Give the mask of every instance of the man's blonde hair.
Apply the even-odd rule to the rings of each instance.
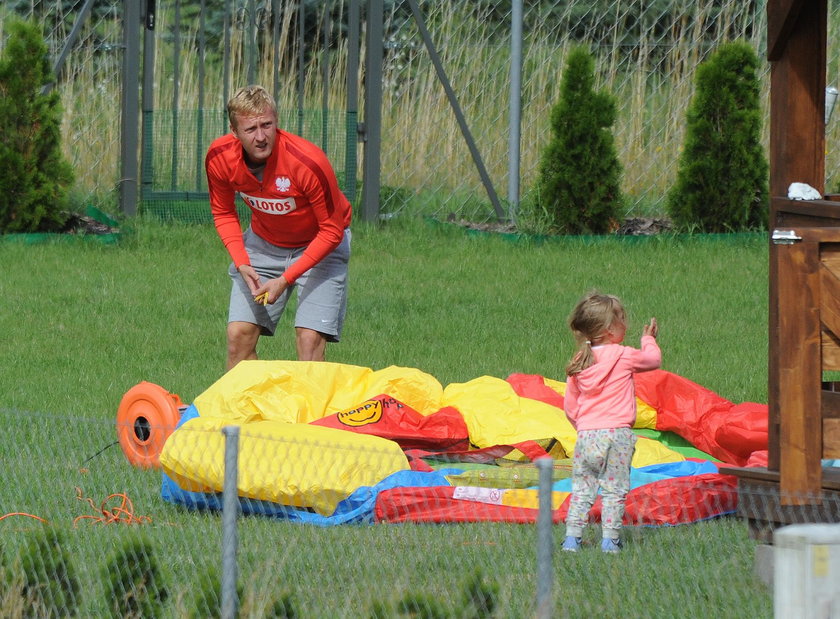
[[[237,126],[237,116],[248,117],[252,117],[261,115],[269,111],[276,115],[276,105],[273,98],[264,87],[257,85],[251,85],[238,89],[227,103],[227,109],[229,120],[231,127],[235,129]]]

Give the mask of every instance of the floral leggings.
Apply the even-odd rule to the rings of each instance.
[[[637,438],[629,428],[578,431],[573,461],[572,494],[566,521],[566,536],[581,537],[583,529],[587,523],[590,510],[595,501],[600,486],[602,497],[602,537],[618,539],[624,513],[626,496],[630,488],[630,466]]]

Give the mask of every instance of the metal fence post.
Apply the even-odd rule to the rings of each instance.
[[[364,120],[364,133],[363,137],[364,147],[362,201],[361,215],[364,221],[378,221],[380,211],[379,196],[381,180],[381,132],[382,100],[382,80],[384,16],[383,0],[368,0],[366,17],[367,21]]]
[[[521,104],[523,21],[523,0],[513,0],[511,18],[511,57],[510,80],[509,125],[508,171],[508,190],[507,194],[509,211],[508,215],[514,222],[519,209],[520,187],[520,156],[521,134]]]
[[[305,17],[306,3],[300,2],[297,7],[298,11],[298,49],[297,100],[297,112],[298,118],[297,135],[304,136],[305,102],[306,67],[305,56],[305,48],[304,41],[306,40]]]
[[[143,31],[142,94],[142,116],[141,169],[140,200],[151,195],[154,189],[153,185],[154,175],[153,163],[154,141],[154,108],[155,70],[154,66],[155,52],[156,0],[146,0],[145,6]]]
[[[537,523],[537,607],[536,618],[541,619],[550,619],[553,615],[552,587],[553,575],[553,528],[552,507],[553,459],[549,457],[544,457],[536,460],[536,465],[539,471],[539,507]]]
[[[357,155],[357,143],[359,135],[358,116],[358,72],[360,52],[360,0],[350,0],[348,12],[348,52],[346,86],[347,91],[346,110],[346,140],[345,163],[345,177],[344,192],[349,201],[354,202],[356,198]]]
[[[225,437],[223,504],[222,524],[223,528],[222,553],[221,606],[221,615],[223,619],[234,619],[238,613],[237,579],[238,579],[237,558],[238,537],[237,524],[239,510],[238,491],[238,464],[240,427],[236,426],[227,426],[221,429]]]
[[[122,87],[121,142],[121,168],[119,188],[119,196],[120,208],[125,215],[132,216],[137,213],[138,185],[138,172],[139,166],[137,158],[138,141],[139,91],[139,52],[140,6],[139,0],[124,0],[124,14],[123,35],[124,39]]]

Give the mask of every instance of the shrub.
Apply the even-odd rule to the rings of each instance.
[[[0,538],[0,616],[5,617],[22,617],[27,606],[21,593],[22,587],[21,583],[22,579],[20,574],[16,574],[12,567],[8,564],[7,559],[3,546],[3,540]]]
[[[127,540],[106,562],[104,575],[106,600],[112,616],[123,618],[150,619],[161,615],[164,603],[168,596],[151,543],[142,539],[137,538]]]
[[[8,27],[8,38],[0,64],[0,134],[4,137],[0,143],[0,169],[4,170],[0,178],[0,232],[23,232],[52,231],[60,229],[67,219],[67,190],[73,181],[73,171],[62,155],[60,127],[61,113],[58,93],[54,90],[46,94],[44,89],[52,80],[47,47],[37,25],[20,21],[12,21]]]
[[[190,608],[185,615],[191,619],[211,619],[221,617],[222,612],[221,579],[218,569],[214,566],[210,566],[202,571],[193,586]],[[243,586],[237,582],[237,596],[240,601],[240,612],[242,616],[258,617],[262,616],[273,619],[293,619],[300,616],[295,598],[291,593],[283,592],[276,593],[267,602],[264,598],[264,590],[258,593],[251,589],[247,598],[243,597]]]
[[[439,597],[423,592],[413,592],[406,595],[396,603],[396,610],[381,602],[374,604],[371,614],[372,619],[395,616],[408,616],[418,619],[438,619],[447,618],[470,619],[484,619],[493,616],[496,609],[499,593],[499,583],[488,580],[479,568],[469,577],[463,588],[460,604],[453,605],[444,603]]]
[[[604,233],[616,228],[622,199],[620,189],[621,166],[618,160],[611,129],[616,117],[615,99],[607,93],[594,91],[594,59],[585,48],[576,48],[570,52],[560,86],[560,98],[551,111],[552,138],[542,154],[539,181],[539,201],[551,217],[554,231],[573,234]]]
[[[191,607],[187,616],[191,619],[208,619],[221,617],[221,579],[217,569],[210,567],[201,572],[193,587],[193,593]]]
[[[78,607],[80,587],[78,579],[63,538],[54,528],[44,528],[33,534],[21,550],[16,567],[12,570],[19,579],[18,583],[9,583],[13,587],[18,584],[25,607],[24,617],[65,617],[75,615]]]
[[[464,615],[471,619],[480,619],[492,616],[497,604],[499,592],[499,587],[498,583],[487,580],[481,570],[477,570],[466,583],[464,590],[464,595],[462,606],[465,610]]]
[[[445,619],[456,616],[453,611],[445,606],[440,599],[428,594],[418,593],[420,594],[413,593],[405,596],[398,604],[398,611],[400,615],[412,617],[416,619]]]
[[[768,204],[768,166],[761,142],[762,115],[759,102],[758,58],[751,46],[741,41],[724,44],[706,61],[699,66],[696,73],[696,92],[688,109],[685,145],[680,158],[676,183],[668,197],[668,210],[675,224],[682,228],[694,228],[707,232],[717,232],[766,227]]]
[[[266,616],[272,619],[295,619],[301,615],[298,609],[297,601],[293,594],[289,593],[281,593],[278,598],[273,601],[269,612]]]

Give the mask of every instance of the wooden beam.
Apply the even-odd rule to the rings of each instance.
[[[821,415],[824,422],[830,420],[834,422],[840,422],[840,392],[823,389],[821,395]]]
[[[767,544],[773,544],[773,530],[791,524],[823,522],[834,523],[840,521],[840,481],[832,473],[832,469],[826,469],[823,486],[823,499],[815,503],[791,506],[785,503],[779,489],[779,474],[767,470],[723,467],[720,471],[724,474],[735,474],[738,478],[738,515],[747,520],[751,538]]]
[[[821,495],[822,420],[821,415],[821,352],[819,239],[807,238],[798,243],[778,247],[776,254],[778,280],[779,328],[777,346],[778,357],[777,364],[779,383],[777,405],[780,411],[779,452],[780,489],[782,503],[788,505],[801,505],[811,503]]]
[[[794,28],[805,0],[768,0],[767,9],[768,35],[768,60],[773,61],[778,60],[783,54],[789,37]]]
[[[840,371],[840,339],[829,331],[823,330],[821,339],[822,341],[821,351],[822,357],[822,367],[823,371]]]
[[[830,459],[835,459],[840,458],[840,419],[823,419],[823,457]]]
[[[835,336],[840,335],[840,280],[835,273],[830,270],[824,262],[822,262],[819,269],[820,277],[820,317],[823,325]]]
[[[827,0],[768,0],[768,21],[772,17],[772,29],[767,33],[775,39],[771,70],[770,120],[770,193],[771,197],[770,229],[777,227],[777,219],[786,219],[786,215],[779,216],[777,197],[786,196],[790,182],[805,182],[824,193],[825,175],[825,137],[824,114],[827,28]],[[779,247],[771,243],[769,250],[769,353],[768,357],[769,439],[768,468],[778,471],[781,465],[780,439],[784,409],[785,390],[798,389],[797,385],[788,383],[780,364],[786,350],[781,342],[784,323],[797,318],[781,313],[778,296],[780,288],[793,285],[779,274]],[[826,204],[822,209],[828,217],[832,215],[836,204]],[[819,361],[819,351],[814,354]]]
[[[770,187],[772,196],[786,196],[789,185],[794,182],[807,183],[823,194],[825,181],[825,112],[827,0],[811,0],[801,8],[793,30],[788,38],[784,53],[771,67]]]

